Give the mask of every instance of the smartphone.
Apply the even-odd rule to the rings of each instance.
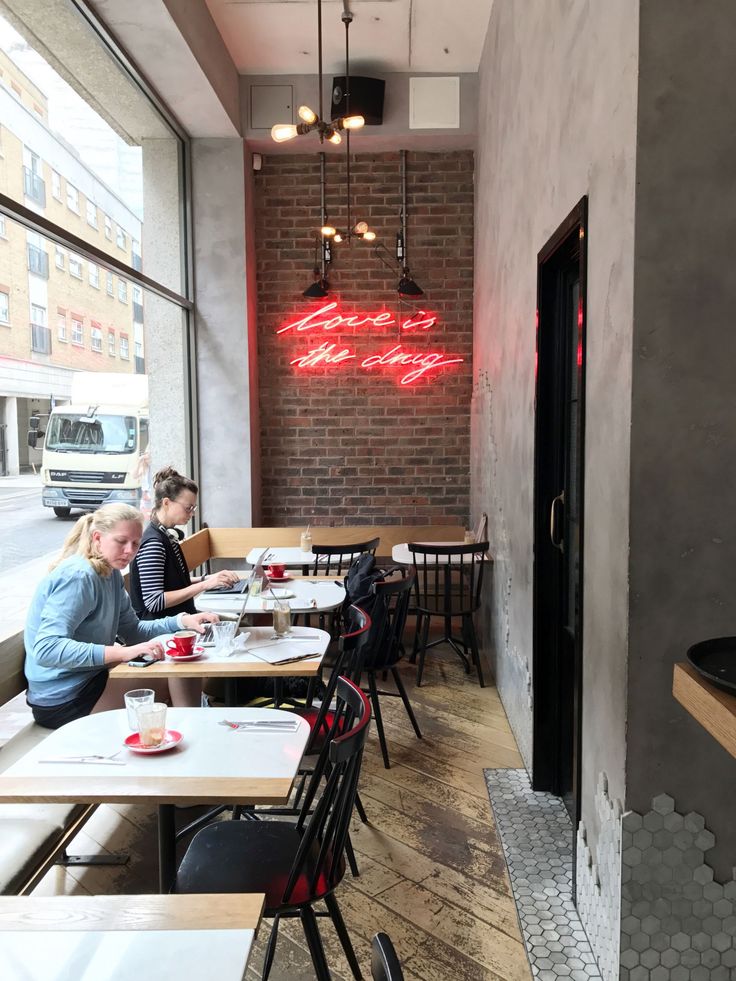
[[[152,657],[145,657],[141,658],[137,658],[129,661],[127,664],[134,667],[143,668],[147,667],[155,663],[157,659]]]

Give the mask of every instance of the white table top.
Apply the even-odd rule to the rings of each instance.
[[[272,562],[284,564],[290,567],[312,566],[317,556],[310,551],[303,551],[297,546],[290,547],[284,546],[275,546],[269,548],[266,554],[268,558],[263,559],[264,569]],[[252,548],[244,560],[251,566],[255,564],[264,552],[264,548]]]
[[[244,650],[237,649],[230,655],[219,653],[212,648],[206,648],[202,657],[193,661],[177,662],[168,658],[145,668],[131,666],[127,664],[118,665],[110,672],[113,678],[133,678],[142,685],[148,679],[167,677],[279,677],[312,676],[318,673],[322,658],[330,643],[330,635],[327,631],[303,626],[293,626],[291,637],[274,640],[272,626],[248,627],[241,635],[248,634]],[[286,664],[270,663],[296,657],[300,658],[309,653],[314,653],[315,657]],[[313,638],[313,643],[300,638]],[[172,635],[164,635],[167,640]]]
[[[308,723],[301,719],[295,732],[236,731],[217,723],[223,719],[242,721],[253,719],[297,718],[294,714],[270,709],[168,708],[165,727],[181,732],[184,738],[178,746],[166,752],[144,755],[133,753],[122,745],[129,732],[125,709],[89,715],[55,730],[0,775],[0,802],[65,801],[84,803],[116,802],[201,803],[241,802],[246,803],[284,802],[297,771],[310,731]],[[44,763],[39,761],[83,754],[116,755],[124,764],[64,762]]]
[[[414,564],[412,554],[409,550],[407,542],[395,545],[392,549],[392,557],[393,561],[401,564],[410,565]],[[415,544],[421,544],[437,546],[453,546],[467,544],[461,541],[454,542],[423,542]],[[427,565],[435,564],[434,556],[427,556]],[[451,563],[459,563],[459,556],[450,557]],[[490,561],[490,557],[487,552],[483,557],[483,561]],[[420,556],[418,561],[423,562],[425,556]],[[441,564],[447,564],[445,560]],[[448,558],[445,554],[444,559]]]
[[[127,981],[131,978],[175,977],[179,981],[198,981],[206,976],[222,981],[242,981],[255,934],[262,898],[245,896],[130,896],[0,897],[0,959],[3,981]]]
[[[321,579],[307,579],[295,578],[281,584],[272,584],[277,597],[281,589],[296,594],[288,600],[292,612],[307,613],[328,612],[341,606],[345,596],[345,590],[340,580],[325,577]],[[199,610],[232,614],[239,613],[243,602],[242,595],[226,595],[214,593],[204,593],[195,598],[195,604]],[[257,614],[271,611],[274,596],[267,590],[254,598],[247,597],[246,613]]]

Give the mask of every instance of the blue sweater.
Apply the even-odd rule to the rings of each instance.
[[[55,706],[74,698],[75,693],[97,672],[106,668],[104,661],[104,647],[114,645],[117,635],[131,645],[152,639],[158,635],[180,629],[179,617],[169,617],[148,621],[139,621],[132,607],[120,572],[114,569],[109,576],[99,576],[87,560],[80,556],[72,556],[61,563],[41,581],[34,595],[27,617],[24,637],[26,654],[25,672],[28,682],[28,700],[32,705]]]

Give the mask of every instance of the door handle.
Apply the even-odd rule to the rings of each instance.
[[[564,490],[552,500],[550,511],[550,536],[551,544],[561,552],[564,552],[564,541],[562,537],[557,537],[558,511],[557,504],[564,508],[565,498]]]

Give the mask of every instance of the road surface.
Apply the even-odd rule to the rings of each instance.
[[[36,488],[0,487],[0,574],[6,573],[31,560],[60,549],[61,544],[82,512],[73,512],[69,519],[57,519],[52,510],[41,505],[41,487]]]

